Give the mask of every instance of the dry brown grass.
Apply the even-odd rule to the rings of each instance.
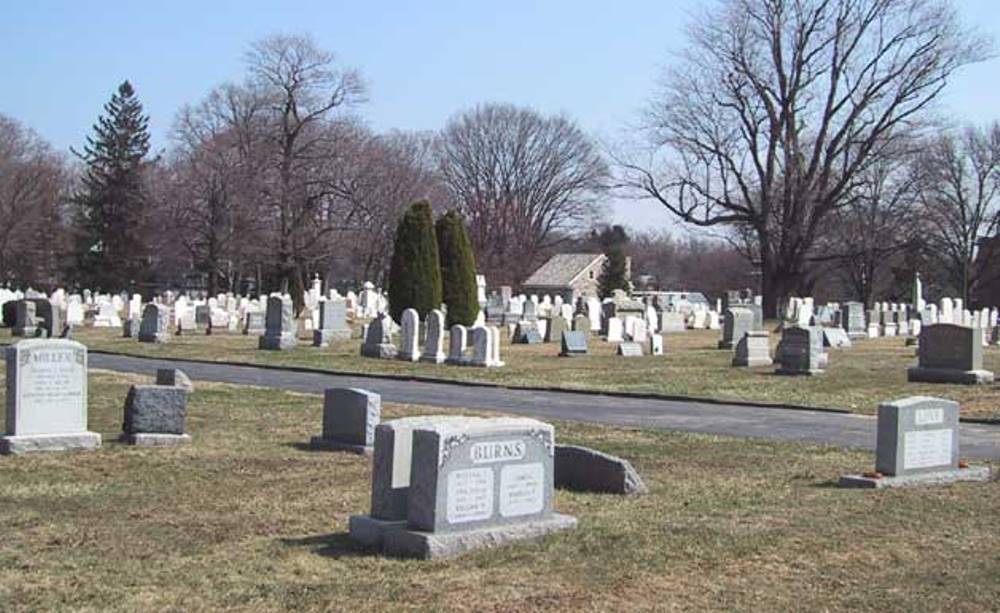
[[[580,527],[573,532],[444,561],[422,562],[385,559],[355,547],[345,535],[348,515],[368,510],[369,463],[355,455],[311,452],[302,446],[320,427],[321,400],[318,396],[201,383],[190,404],[189,428],[195,444],[177,449],[137,449],[115,444],[127,385],[147,378],[94,372],[91,377],[90,427],[105,436],[105,448],[93,454],[57,454],[0,458],[0,601],[4,609],[177,610],[241,609],[424,610],[925,610],[984,611],[1000,603],[1000,485],[996,482],[904,491],[864,492],[830,487],[841,472],[869,467],[871,454],[834,448],[576,424],[557,423],[558,440],[592,446],[630,458],[652,488],[649,496],[632,498],[557,492],[556,508],[579,517]],[[393,405],[383,408],[386,418],[430,412],[427,408]]]
[[[132,339],[124,339],[118,330],[84,329],[77,337],[92,348],[138,355],[300,366],[348,372],[419,376],[450,380],[478,381],[513,386],[538,386],[660,394],[743,401],[778,403],[843,409],[872,415],[880,401],[913,395],[929,395],[950,398],[962,403],[962,416],[1000,421],[1000,389],[996,385],[976,386],[907,383],[906,368],[917,364],[913,347],[905,347],[902,337],[857,341],[852,349],[830,351],[830,365],[825,375],[809,378],[775,376],[772,368],[743,369],[730,367],[732,352],[716,349],[719,332],[695,331],[665,336],[666,356],[623,359],[614,355],[615,347],[592,337],[590,342],[591,356],[576,358],[557,358],[558,344],[502,346],[506,366],[498,369],[481,369],[362,358],[359,354],[360,340],[341,341],[326,349],[311,348],[305,340],[294,350],[279,352],[257,351],[257,338],[231,335],[173,337],[164,345],[141,344]],[[985,349],[985,368],[1000,372],[1000,347]],[[771,335],[776,346],[778,334]]]

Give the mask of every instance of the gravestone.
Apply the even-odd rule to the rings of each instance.
[[[555,487],[574,491],[617,494],[622,495],[639,495],[648,493],[648,489],[632,465],[628,460],[585,447],[572,445],[557,445],[555,457]]]
[[[814,375],[823,373],[822,333],[818,327],[805,327],[793,325],[783,330],[776,357],[780,366],[774,372],[780,375]]]
[[[542,337],[538,329],[538,325],[537,321],[519,321],[514,334],[514,344],[538,344],[542,343]]]
[[[62,331],[62,323],[59,308],[46,298],[35,298],[30,300],[35,303],[35,322],[36,328],[35,335],[44,338],[55,338],[59,337]]]
[[[468,335],[468,331],[466,327],[460,324],[456,324],[451,327],[449,335],[449,354],[446,363],[454,365],[466,365],[469,359],[464,355],[467,345]]]
[[[364,339],[361,349],[361,356],[382,359],[394,359],[397,354],[397,348],[391,343],[391,337],[390,328],[392,324],[388,316],[389,315],[381,314],[374,318],[366,328]]]
[[[473,353],[471,357],[467,362],[470,366],[487,367],[499,367],[505,364],[499,360],[499,330],[494,327],[476,326],[471,329],[471,342],[473,349]]]
[[[837,327],[823,327],[822,331],[824,347],[843,348],[848,348],[852,346],[851,341],[847,333],[843,328]]]
[[[420,361],[438,364],[444,363],[447,357],[443,350],[444,316],[440,310],[435,309],[428,314],[426,323],[427,329],[424,349]]]
[[[313,347],[327,347],[331,341],[350,338],[351,331],[346,321],[346,302],[342,300],[323,300],[319,302],[318,315],[318,326],[313,331]]]
[[[15,302],[15,316],[14,325],[12,331],[12,336],[19,337],[26,337],[31,338],[36,336],[37,329],[36,310],[36,304],[33,300],[22,299]]]
[[[854,339],[867,337],[864,305],[859,302],[847,302],[844,306],[844,315],[842,318],[842,323],[847,333],[848,337]]]
[[[178,387],[190,393],[194,391],[194,387],[192,381],[182,370],[166,368],[157,369],[156,380],[156,385],[161,386],[165,386]]]
[[[424,423],[413,428],[408,489],[406,493],[406,525],[380,532],[381,550],[387,555],[427,559],[455,555],[474,549],[527,538],[534,538],[553,531],[571,528],[577,524],[574,518],[554,513],[552,509],[554,473],[554,430],[551,425],[528,418],[459,418]],[[351,518],[351,534],[364,523],[364,519]],[[359,541],[367,542],[365,530],[358,530]],[[378,459],[381,440],[376,437],[376,455]]]
[[[415,309],[409,308],[403,311],[401,318],[401,340],[399,350],[397,355],[397,359],[413,362],[419,361],[421,353],[419,347],[419,336],[420,320],[419,315]]]
[[[169,335],[168,325],[169,323],[169,309],[165,306],[153,303],[149,303],[144,306],[142,314],[142,318],[138,335],[138,341],[144,343],[162,343],[167,342]]]
[[[640,343],[632,342],[623,342],[618,344],[617,351],[617,356],[628,357],[642,357],[643,355],[642,345]]]
[[[624,341],[623,334],[624,333],[622,320],[616,317],[612,317],[607,320],[607,328],[606,341],[610,343],[616,342],[620,342]]]
[[[580,330],[568,331],[564,331],[562,335],[560,356],[567,357],[584,356],[588,354],[587,339],[589,335],[589,328],[585,331]]]
[[[732,307],[724,313],[723,332],[722,338],[718,343],[718,348],[731,350],[743,337],[745,333],[753,329],[753,314],[751,310],[738,307]]]
[[[687,330],[684,314],[679,312],[665,312],[660,313],[660,331],[664,333],[673,332],[683,332]]]
[[[560,315],[557,315],[550,318],[546,329],[545,342],[556,342],[561,341],[563,332],[569,330],[569,322]]]
[[[381,412],[381,399],[379,394],[356,388],[330,388],[325,390],[321,436],[311,438],[311,448],[318,449],[345,451],[360,454],[371,454],[374,446],[375,430],[379,423]]]
[[[664,349],[663,336],[659,334],[650,334],[649,337],[650,355],[655,356],[662,356],[664,353]]]
[[[573,332],[584,332],[588,335],[591,333],[590,320],[585,314],[578,314],[573,319]]]
[[[746,332],[736,345],[735,352],[732,362],[732,367],[748,367],[769,366],[773,364],[770,354],[770,333],[765,330],[751,330]]]
[[[297,325],[295,321],[293,305],[290,298],[283,296],[269,296],[267,302],[267,306],[265,318],[265,334],[258,339],[258,349],[263,350],[284,350],[296,347],[298,343],[297,334]]]
[[[101,444],[101,435],[87,431],[87,350],[85,346],[74,341],[59,339],[28,339],[6,347],[6,418],[5,435],[0,438],[0,454],[18,454],[37,451],[82,450],[97,449]]]
[[[265,315],[263,312],[257,311],[248,311],[245,316],[245,322],[243,332],[244,335],[262,336],[266,332]]]
[[[983,329],[945,323],[922,327],[918,350],[918,366],[908,369],[908,381],[915,382],[973,384],[988,384],[994,382],[994,373],[983,369]]]
[[[162,446],[184,444],[190,442],[190,436],[185,433],[186,407],[188,391],[178,386],[148,385],[132,385],[126,398],[122,431],[120,440],[128,445],[147,446]]]
[[[884,403],[878,407],[875,472],[862,475],[843,475],[840,480],[841,487],[883,488],[943,483],[972,480],[988,480],[991,474],[988,467],[959,468],[959,406],[957,402],[938,398],[917,396]]]

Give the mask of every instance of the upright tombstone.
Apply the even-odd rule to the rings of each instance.
[[[498,353],[494,347],[494,343],[499,343],[499,332],[493,333],[494,328],[482,326],[478,326],[471,329],[471,340],[473,347],[473,355],[467,362],[469,365],[481,367],[493,367],[504,366],[497,357]]]
[[[822,333],[820,327],[805,327],[793,325],[784,329],[777,353],[777,360],[780,366],[774,372],[780,375],[814,375],[823,373]]]
[[[538,320],[533,321],[521,320],[517,325],[514,335],[514,344],[538,344],[543,342],[542,336],[538,328]]]
[[[878,407],[875,472],[859,475],[843,475],[840,480],[841,487],[883,488],[944,483],[959,481],[984,481],[990,478],[989,467],[959,467],[959,406],[957,402],[939,398],[917,396],[884,403]]]
[[[361,349],[361,356],[382,359],[392,359],[396,357],[398,350],[392,343],[390,330],[392,323],[387,314],[378,314],[367,327]]]
[[[649,334],[649,354],[652,356],[662,356],[664,352],[663,336],[659,334]]]
[[[564,331],[561,338],[561,350],[559,355],[562,357],[569,357],[584,356],[588,354],[587,340],[589,335],[589,328],[585,330]]]
[[[373,529],[372,518],[353,516],[350,523],[351,535],[362,542],[379,544],[383,553],[393,556],[427,559],[456,555],[474,549],[527,538],[535,538],[550,532],[575,527],[575,518],[554,513],[552,508],[554,475],[554,430],[550,424],[527,418],[447,418],[439,420],[427,420],[412,427],[408,485],[404,494],[396,498],[396,513],[384,513],[397,518],[399,498],[405,497],[405,523],[386,530]],[[386,472],[379,459],[384,438],[380,436],[376,434],[374,481]],[[376,516],[376,496],[373,482],[372,516]]]
[[[35,305],[35,318],[36,328],[35,335],[44,338],[54,338],[58,337],[62,331],[62,321],[59,308],[47,298],[36,298],[32,299]]]
[[[546,329],[545,342],[560,342],[564,331],[570,330],[570,323],[560,315],[555,315],[550,318]]]
[[[245,319],[243,333],[244,335],[261,336],[266,333],[265,313],[255,310],[248,310],[245,315]]]
[[[732,363],[732,367],[748,367],[769,366],[773,364],[770,353],[770,333],[765,330],[751,330],[746,332],[736,345]]]
[[[161,446],[185,444],[191,441],[185,429],[186,405],[189,391],[180,386],[154,385],[132,385],[126,399],[122,432],[120,440],[128,445],[147,446]]]
[[[753,329],[753,313],[751,310],[739,307],[731,307],[724,313],[723,332],[722,338],[718,343],[718,348],[732,350],[735,345],[742,339],[745,333]]]
[[[864,306],[861,302],[846,302],[843,308],[842,324],[849,338],[854,339],[865,338],[867,335]]]
[[[608,343],[621,342],[624,340],[623,333],[624,333],[622,320],[616,317],[610,317],[607,321],[607,330],[606,339]]]
[[[169,323],[169,311],[167,307],[163,305],[152,303],[144,305],[138,336],[138,341],[145,343],[162,343],[167,342],[169,335],[168,325]]]
[[[325,390],[322,426],[322,435],[311,438],[311,448],[318,449],[345,451],[360,454],[372,454],[376,427],[379,423],[381,412],[381,398],[379,394],[365,390],[354,388],[330,388]]]
[[[419,361],[421,353],[419,346],[419,334],[420,320],[419,315],[415,309],[408,308],[403,311],[401,325],[402,330],[400,347],[397,355],[397,359],[413,362]]]
[[[843,348],[848,348],[853,345],[846,331],[840,327],[822,327],[822,333],[823,343],[824,347]]]
[[[349,339],[351,331],[346,322],[346,302],[342,300],[321,300],[318,307],[318,326],[313,331],[313,347],[327,347],[333,339]]]
[[[923,326],[920,336],[918,352],[918,366],[908,369],[908,381],[915,382],[973,384],[988,384],[994,382],[994,373],[983,369],[983,329],[945,323]]]
[[[573,319],[572,330],[576,332],[583,332],[588,335],[591,333],[590,320],[585,314],[578,314]]]
[[[427,329],[424,349],[420,359],[421,361],[439,364],[444,363],[447,357],[443,350],[444,316],[440,310],[434,309],[428,314],[426,323]]]
[[[87,431],[87,348],[76,341],[60,339],[28,339],[6,347],[6,418],[5,435],[0,438],[0,454],[18,454],[37,451],[86,450],[97,449],[101,444],[101,435]]]
[[[297,325],[295,321],[292,300],[286,296],[270,296],[267,301],[267,305],[264,336],[260,337],[258,341],[258,349],[263,350],[284,350],[296,347],[298,342],[297,335]]]
[[[36,336],[37,327],[36,312],[36,305],[34,301],[26,299],[22,299],[15,302],[15,315],[12,335],[16,337],[24,337],[31,338]]]
[[[446,363],[454,365],[466,365],[469,359],[464,355],[467,345],[467,336],[468,332],[466,327],[460,324],[456,324],[451,327],[449,335],[449,354]]]

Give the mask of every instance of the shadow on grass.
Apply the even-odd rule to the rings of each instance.
[[[350,538],[349,533],[342,532],[298,538],[284,538],[279,540],[285,545],[292,547],[313,547],[313,552],[320,556],[338,559],[352,557],[363,557],[373,555],[374,551],[362,545]]]

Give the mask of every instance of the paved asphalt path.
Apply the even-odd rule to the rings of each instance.
[[[876,420],[872,417],[852,414],[764,407],[727,405],[684,401],[629,398],[568,392],[536,391],[386,379],[362,376],[296,372],[252,367],[108,355],[91,352],[88,359],[90,367],[130,373],[155,374],[156,368],[180,368],[192,379],[268,387],[317,394],[330,387],[359,387],[379,393],[387,402],[499,411],[541,418],[768,439],[832,444],[838,446],[874,449]],[[1000,459],[1000,426],[962,424],[961,429],[961,456],[974,459]]]

